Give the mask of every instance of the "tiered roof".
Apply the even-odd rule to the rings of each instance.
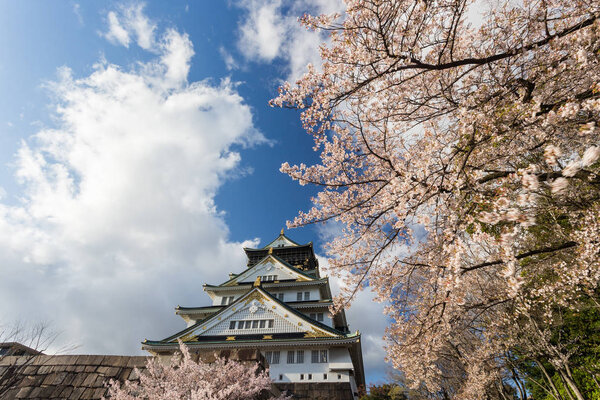
[[[200,307],[177,307],[175,312],[192,325],[181,331],[162,340],[145,340],[142,344],[142,348],[156,354],[167,354],[178,348],[179,339],[191,348],[245,348],[289,346],[342,345],[350,347],[350,352],[360,371],[356,371],[359,383],[364,381],[364,373],[362,369],[362,353],[360,347],[360,333],[356,332],[352,333],[348,331],[345,316],[343,312],[335,316],[334,328],[313,319],[302,313],[298,309],[327,309],[332,305],[331,294],[328,279],[320,277],[318,265],[312,243],[299,244],[288,238],[282,230],[277,238],[262,248],[243,248],[248,257],[248,268],[238,274],[230,274],[230,279],[218,285],[205,284],[204,289],[212,299],[225,293],[244,293],[231,304]],[[318,287],[322,300],[293,301],[283,302],[269,292],[291,287]],[[236,329],[233,321],[247,320],[253,315],[257,315],[259,319],[270,319],[279,329]],[[260,277],[271,276],[270,280],[262,281]]]
[[[287,237],[282,229],[280,235],[267,245],[261,248],[243,248],[248,258],[248,268],[250,268],[260,261],[268,254],[273,254],[289,264],[310,274],[315,274],[318,278],[318,261],[315,256],[312,242],[305,244],[299,244]]]

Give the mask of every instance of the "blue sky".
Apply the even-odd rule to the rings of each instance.
[[[299,210],[308,210],[315,188],[299,185],[278,171],[281,163],[316,163],[317,157],[295,111],[268,107],[281,81],[298,78],[307,62],[318,62],[317,46],[324,38],[301,28],[295,19],[304,12],[340,11],[340,4],[326,0],[285,0],[102,2],[32,1],[22,2],[0,1],[0,274],[0,317],[2,322],[48,320],[60,331],[63,342],[80,346],[78,352],[135,354],[142,338],[159,339],[182,327],[172,310],[175,305],[198,305],[209,303],[201,288],[203,282],[217,283],[244,265],[243,245],[267,244]],[[364,293],[349,312],[350,328],[362,330],[368,380],[375,381],[383,377],[383,352],[381,338],[385,321],[380,306],[371,302],[371,294]],[[288,232],[298,242],[314,241],[319,254],[328,229],[309,227]]]

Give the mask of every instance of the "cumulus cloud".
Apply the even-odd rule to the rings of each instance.
[[[171,29],[154,39],[154,27],[142,13],[140,6],[108,15],[109,31],[107,36],[126,46],[134,42],[157,53],[154,59],[130,69],[104,62],[99,63],[89,76],[78,78],[67,67],[59,69],[59,78],[46,86],[52,95],[56,127],[42,129],[22,144],[15,158],[15,175],[23,190],[17,203],[0,202],[0,320],[52,321],[53,328],[63,331],[61,341],[70,345],[80,345],[79,352],[123,354],[139,351],[139,342],[145,338],[161,339],[186,325],[172,313],[175,305],[200,305],[209,301],[202,291],[203,282],[218,283],[224,279],[222,270],[235,270],[246,263],[241,246],[254,244],[230,242],[228,230],[214,201],[215,194],[225,179],[240,172],[240,154],[235,150],[238,145],[249,146],[264,143],[264,137],[254,128],[251,110],[230,82],[186,81],[193,49],[188,36]]]
[[[133,4],[127,7],[123,6],[116,11],[110,11],[107,16],[109,26],[107,32],[102,35],[114,44],[119,44],[128,47],[132,40],[135,40],[138,45],[143,49],[150,50],[155,47],[155,42],[154,33],[156,29],[156,25],[149,20],[147,16],[143,13],[144,5],[142,2],[137,4]]]
[[[310,63],[318,66],[320,62],[319,46],[328,39],[320,32],[309,31],[299,24],[298,17],[307,12],[315,15],[325,13],[343,13],[345,8],[341,0],[239,0],[236,4],[245,11],[239,26],[239,37],[238,48],[247,60],[262,62],[271,62],[276,59],[284,61],[287,66],[287,80],[296,81],[305,71],[306,65]]]

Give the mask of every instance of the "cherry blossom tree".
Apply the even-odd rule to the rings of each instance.
[[[236,361],[223,358],[218,358],[212,363],[195,362],[187,347],[180,342],[181,354],[173,356],[169,365],[163,363],[156,358],[148,359],[147,368],[142,374],[138,370],[139,382],[127,381],[122,385],[117,381],[111,381],[109,387],[108,398],[116,400],[128,400],[141,399],[164,400],[180,399],[197,400],[242,400],[261,399],[286,400],[291,398],[282,394],[276,397],[268,396],[272,382],[269,376],[268,370],[261,370],[258,364],[253,366]]]
[[[518,344],[524,333],[536,331],[538,318],[551,327],[556,308],[577,309],[579,303],[598,302],[600,213],[599,139],[597,126],[600,112],[600,3],[596,0],[494,0],[489,3],[470,0],[347,0],[345,15],[303,16],[302,21],[308,28],[329,31],[330,41],[321,48],[322,66],[308,66],[308,71],[296,84],[285,83],[271,105],[299,109],[304,127],[312,135],[322,160],[317,165],[282,165],[281,170],[300,183],[320,186],[313,208],[300,214],[289,226],[335,221],[342,226],[342,233],[327,245],[333,273],[344,277],[348,285],[336,304],[349,304],[356,291],[369,285],[388,306],[388,311],[395,321],[387,330],[389,359],[416,386],[426,387],[432,393],[451,387],[453,398],[503,397],[503,382],[510,371],[503,356]],[[568,357],[556,357],[552,360],[568,379]],[[575,381],[567,383],[574,398],[583,399]]]

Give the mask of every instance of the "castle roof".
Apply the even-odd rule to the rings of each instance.
[[[316,339],[336,339],[359,338],[358,333],[354,334],[346,333],[309,318],[284,302],[280,301],[265,290],[257,286],[231,304],[223,308],[191,326],[165,339],[156,341],[143,341],[143,348],[147,349],[151,346],[176,346],[179,339],[188,345],[208,342],[212,344],[222,342],[229,342],[234,341],[238,344],[242,342],[259,340],[271,342],[292,340],[312,342]],[[227,326],[231,320],[235,320],[239,313],[253,307],[262,308],[265,316],[285,322],[288,331],[274,334],[269,334],[250,332],[212,334],[220,329],[214,329],[217,325]],[[297,328],[291,330],[290,325]]]

